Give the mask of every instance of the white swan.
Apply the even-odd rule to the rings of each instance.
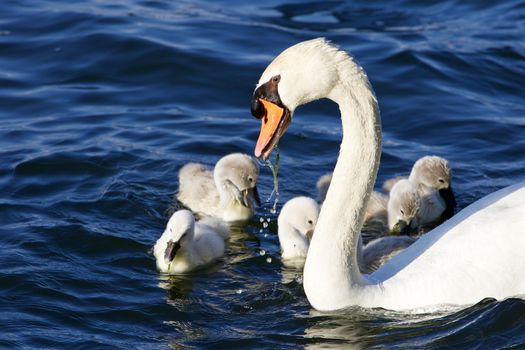
[[[213,172],[203,164],[195,163],[188,163],[179,170],[179,191],[176,198],[183,204],[194,212],[201,214],[215,216],[229,222],[234,221],[244,221],[250,219],[254,213],[254,204],[260,205],[260,201],[256,186],[259,173],[259,167],[252,157],[239,153],[234,153],[223,157],[216,164]]]
[[[179,210],[172,215],[163,233],[156,243],[153,251],[156,258],[156,263],[159,270],[166,273],[175,274],[188,272],[208,264],[219,258],[224,254],[225,246],[225,241],[229,236],[229,227],[218,218],[206,217],[196,223],[192,213],[187,210]]]
[[[319,217],[304,268],[304,288],[310,304],[318,310],[335,310],[354,305],[400,310],[438,307],[443,304],[465,305],[475,303],[488,296],[500,299],[525,293],[525,252],[525,182],[502,189],[472,204],[437,228],[428,233],[369,276],[361,274],[357,262],[356,251],[365,209],[376,178],[381,152],[381,123],[377,100],[364,71],[349,55],[322,39],[316,39],[298,44],[284,51],[266,68],[253,95],[251,109],[254,116],[262,120],[261,132],[255,149],[255,156],[267,158],[291,121],[291,116],[296,107],[314,100],[327,97],[339,105],[343,127],[343,137],[333,179]]]
[[[416,186],[407,179],[401,179],[394,184],[390,192],[388,204],[388,225],[391,233],[395,233],[408,234],[411,229],[417,228],[419,223],[417,216],[420,210],[421,198]]]
[[[413,166],[408,179],[417,187],[421,200],[421,205],[417,215],[418,223],[422,226],[434,223],[438,224],[445,220],[453,216],[456,203],[451,182],[451,170],[446,159],[436,156],[426,156],[417,160]]]

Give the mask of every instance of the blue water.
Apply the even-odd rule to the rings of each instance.
[[[486,300],[466,309],[418,316],[357,308],[324,315],[311,309],[302,290],[301,271],[284,268],[280,261],[275,218],[266,204],[249,224],[235,229],[225,257],[212,267],[191,275],[168,279],[157,272],[150,249],[163,230],[177,186],[177,170],[189,160],[212,164],[229,152],[253,152],[260,125],[249,113],[251,94],[262,71],[277,53],[300,41],[323,35],[355,55],[367,72],[378,96],[382,114],[384,145],[378,183],[394,175],[406,174],[417,157],[429,154],[445,156],[451,163],[459,208],[525,177],[525,1],[426,1],[396,0],[388,2],[298,1],[274,0],[249,3],[240,0],[200,1],[117,0],[54,1],[12,0],[0,4],[0,348],[148,349],[155,348],[399,348],[525,348],[525,301],[518,299]],[[280,204],[295,195],[313,195],[316,178],[332,169],[342,133],[336,106],[326,101],[299,108],[281,144]],[[271,193],[272,180],[269,168],[263,168],[259,186],[263,198]]]

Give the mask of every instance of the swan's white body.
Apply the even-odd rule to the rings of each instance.
[[[213,171],[203,164],[195,163],[189,163],[182,167],[179,173],[179,191],[176,198],[183,204],[194,212],[203,215],[209,215],[217,217],[229,222],[234,221],[244,221],[249,219],[253,216],[255,202],[258,197],[255,186],[259,175],[259,167],[252,157],[244,154],[234,153],[221,158],[217,163]]]
[[[156,262],[158,269],[162,272],[173,274],[186,273],[209,264],[224,255],[225,241],[229,236],[229,228],[219,219],[210,217],[206,217],[196,223],[193,214],[189,211],[185,210],[181,210],[174,213],[170,219],[165,230],[156,243],[153,251],[156,258]],[[180,245],[172,261],[166,258],[166,250],[168,246],[168,241]]]
[[[376,98],[364,71],[350,56],[320,38],[298,44],[284,51],[267,68],[260,79],[259,86],[279,74],[278,91],[281,102],[292,114],[297,106],[321,98],[326,97],[336,102],[340,107],[343,129],[343,138],[332,181],[322,208],[304,267],[304,288],[309,301],[315,309],[328,311],[355,305],[399,310],[434,307],[444,304],[462,305],[475,303],[488,296],[500,299],[525,293],[525,251],[525,182],[501,190],[474,203],[403,251],[371,275],[362,275],[358,266],[356,254],[359,236],[368,200],[376,178],[381,150],[381,122]],[[256,149],[256,154],[268,154],[262,141]]]

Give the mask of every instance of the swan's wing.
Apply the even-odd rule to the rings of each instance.
[[[415,242],[415,238],[406,236],[388,236],[376,239],[372,241],[364,247],[363,256],[366,273],[370,273],[376,270],[403,250]]]
[[[177,195],[178,200],[193,211],[199,213],[209,213],[209,209],[215,207],[219,201],[219,195],[214,183],[213,174],[211,170],[203,164],[195,163],[188,163],[181,168],[179,172],[179,191]]]
[[[412,308],[419,306],[434,305],[446,303],[460,305],[475,303],[486,297],[492,297],[500,299],[525,293],[525,280],[522,275],[525,268],[525,181],[491,194],[469,206],[441,225],[420,238],[416,242],[399,254],[370,276],[375,282],[381,284],[384,301],[383,307],[395,309]]]

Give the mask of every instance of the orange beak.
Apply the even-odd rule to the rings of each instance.
[[[286,130],[290,122],[290,114],[287,109],[280,107],[273,103],[262,99],[258,99],[263,105],[265,109],[265,114],[263,118],[261,118],[261,128],[259,137],[255,149],[255,156],[258,158],[263,157],[263,159],[267,159],[270,155],[273,148],[283,134]]]

